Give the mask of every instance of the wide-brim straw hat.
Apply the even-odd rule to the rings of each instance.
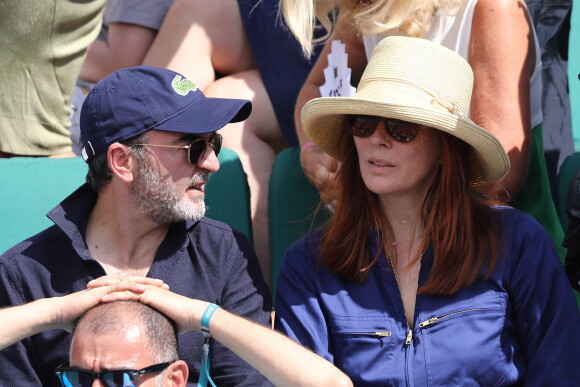
[[[356,93],[350,97],[323,97],[310,100],[302,109],[302,125],[307,136],[326,153],[338,159],[338,142],[341,131],[346,130],[343,123],[345,115],[352,114],[375,115],[420,124],[446,132],[468,143],[473,151],[471,159],[473,173],[472,184],[477,185],[498,180],[506,174],[510,167],[510,161],[500,142],[492,134],[469,119],[469,113],[473,84],[473,72],[466,60],[452,50],[424,39],[398,36],[386,37],[377,45],[363,74]]]

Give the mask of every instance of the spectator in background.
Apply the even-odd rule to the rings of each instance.
[[[535,27],[541,49],[542,67],[542,101],[543,123],[543,141],[547,170],[553,198],[557,198],[556,191],[556,182],[557,174],[562,163],[566,157],[574,153],[574,145],[572,129],[567,70],[568,66],[568,48],[572,0],[525,0]]]
[[[74,154],[80,155],[80,110],[84,99],[95,83],[117,70],[142,64],[144,58],[171,5],[174,0],[108,0],[106,6],[101,30],[98,37],[88,48],[86,58],[80,71],[72,101],[71,126],[70,130]]]
[[[184,74],[201,88],[210,97],[231,97],[252,100],[254,108],[248,120],[224,127],[224,146],[235,151],[238,155],[248,178],[251,196],[251,210],[254,233],[254,247],[259,258],[264,275],[269,283],[270,271],[268,237],[268,183],[273,162],[277,153],[286,147],[298,145],[293,118],[293,113],[296,97],[317,55],[317,49],[309,61],[301,55],[301,47],[278,18],[279,0],[240,0],[236,1],[214,0],[209,7],[205,0],[175,0],[158,35],[143,64],[169,68]]]
[[[316,18],[320,19],[328,30],[335,26],[334,30],[298,97],[295,113],[297,131],[302,147],[300,161],[307,177],[317,188],[326,202],[333,201],[334,193],[327,188],[337,168],[332,159],[316,146],[305,146],[308,142],[300,123],[300,111],[307,101],[320,95],[318,88],[324,81],[323,69],[327,66],[326,56],[333,40],[338,39],[345,43],[354,82],[358,81],[376,44],[385,36],[396,35],[423,37],[454,50],[469,62],[474,72],[474,91],[469,113],[474,122],[483,126],[498,138],[510,157],[511,168],[508,174],[499,181],[477,188],[491,200],[505,201],[536,218],[547,231],[563,260],[566,251],[561,246],[563,232],[551,195],[542,143],[541,76],[542,65],[540,48],[524,0],[507,2],[500,0],[428,0],[413,2],[398,0],[314,2],[314,9],[311,0],[283,0],[284,18],[308,53],[313,43],[307,28]],[[329,15],[335,6],[340,10],[333,20]]]
[[[96,37],[100,29],[106,0],[75,1],[71,0],[10,0],[0,2],[0,69],[2,75],[0,85],[0,157],[21,156],[72,156],[70,133],[70,107],[75,83],[82,65],[87,47]]]

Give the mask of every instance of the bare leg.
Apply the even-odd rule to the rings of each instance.
[[[203,90],[216,79],[215,73],[230,74],[250,69],[256,68],[251,49],[240,15],[239,8],[236,0],[213,0],[209,2],[205,0],[175,0],[165,19],[161,28],[143,63],[152,66],[168,68],[181,73]]]
[[[251,196],[251,209],[254,234],[254,247],[259,258],[262,270],[267,281],[270,285],[270,264],[268,230],[268,185],[274,158],[279,151],[287,146],[286,142],[275,116],[274,111],[259,74],[257,70],[250,70],[219,79],[205,90],[207,96],[251,99],[253,106],[252,113],[246,121],[228,125],[221,131],[224,136],[224,146],[235,151],[238,155],[248,178]]]

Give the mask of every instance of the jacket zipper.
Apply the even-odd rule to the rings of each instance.
[[[412,342],[413,334],[412,336],[412,331],[409,327],[408,330],[405,342],[406,345],[410,345]]]
[[[405,365],[406,385],[412,387],[413,383],[411,377],[409,354],[410,350],[410,346],[413,338],[413,334],[411,328],[407,325],[407,333],[405,341]],[[390,252],[387,252],[388,256],[397,286],[400,293],[400,288],[398,284],[398,281]],[[405,313],[405,320],[408,319]]]
[[[374,332],[342,332],[342,334],[357,335],[375,336],[380,337],[390,337],[392,336],[392,332],[390,331],[378,331]]]
[[[411,366],[411,360],[410,358],[411,354],[411,350],[410,345],[412,341],[412,331],[409,327],[408,329],[407,338],[406,337],[405,346],[405,368],[406,386],[411,387],[415,386],[414,385],[412,377]]]
[[[470,308],[472,309],[467,309],[450,313],[440,316],[431,318],[425,321],[420,323],[418,327],[423,328],[435,322],[455,315],[472,311],[482,310],[485,308]]]

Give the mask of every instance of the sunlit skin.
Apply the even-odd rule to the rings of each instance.
[[[435,128],[421,127],[415,139],[407,143],[397,142],[387,135],[382,119],[375,131],[370,137],[353,137],[358,155],[361,175],[365,184],[370,191],[377,194],[383,212],[391,227],[391,235],[387,237],[393,242],[392,260],[408,324],[412,328],[420,265],[420,261],[410,264],[414,259],[422,253],[420,249],[423,226],[419,218],[421,202],[426,191],[432,185],[441,152],[441,139]]]
[[[148,159],[152,166],[160,172],[167,182],[175,186],[179,195],[181,200],[188,198],[203,197],[206,181],[202,182],[191,187],[189,186],[190,180],[195,173],[200,170],[205,170],[210,173],[214,173],[218,171],[220,165],[217,157],[209,145],[202,160],[195,166],[190,164],[187,158],[187,149],[166,148],[158,147],[145,147],[147,152]],[[151,130],[148,143],[153,144],[165,145],[186,146],[190,144],[194,139],[204,137],[208,138],[210,133],[195,136],[179,133]]]
[[[91,334],[83,329],[79,329],[75,333],[71,348],[70,365],[72,367],[99,372],[111,370],[126,369],[138,370],[156,364],[147,347],[145,334],[139,326],[132,324],[122,331],[113,334],[97,335]],[[148,387],[155,386],[155,379],[158,373],[140,375],[138,381],[140,387]],[[103,385],[99,380],[95,380],[92,387]]]
[[[441,140],[435,129],[422,126],[415,139],[407,143],[398,143],[386,134],[384,122],[380,121],[374,133],[368,137],[359,137],[353,136],[358,155],[361,175],[365,184],[370,191],[377,194],[383,208],[389,203],[407,204],[413,206],[418,206],[422,199],[425,192],[432,183],[436,168],[440,158]]]

